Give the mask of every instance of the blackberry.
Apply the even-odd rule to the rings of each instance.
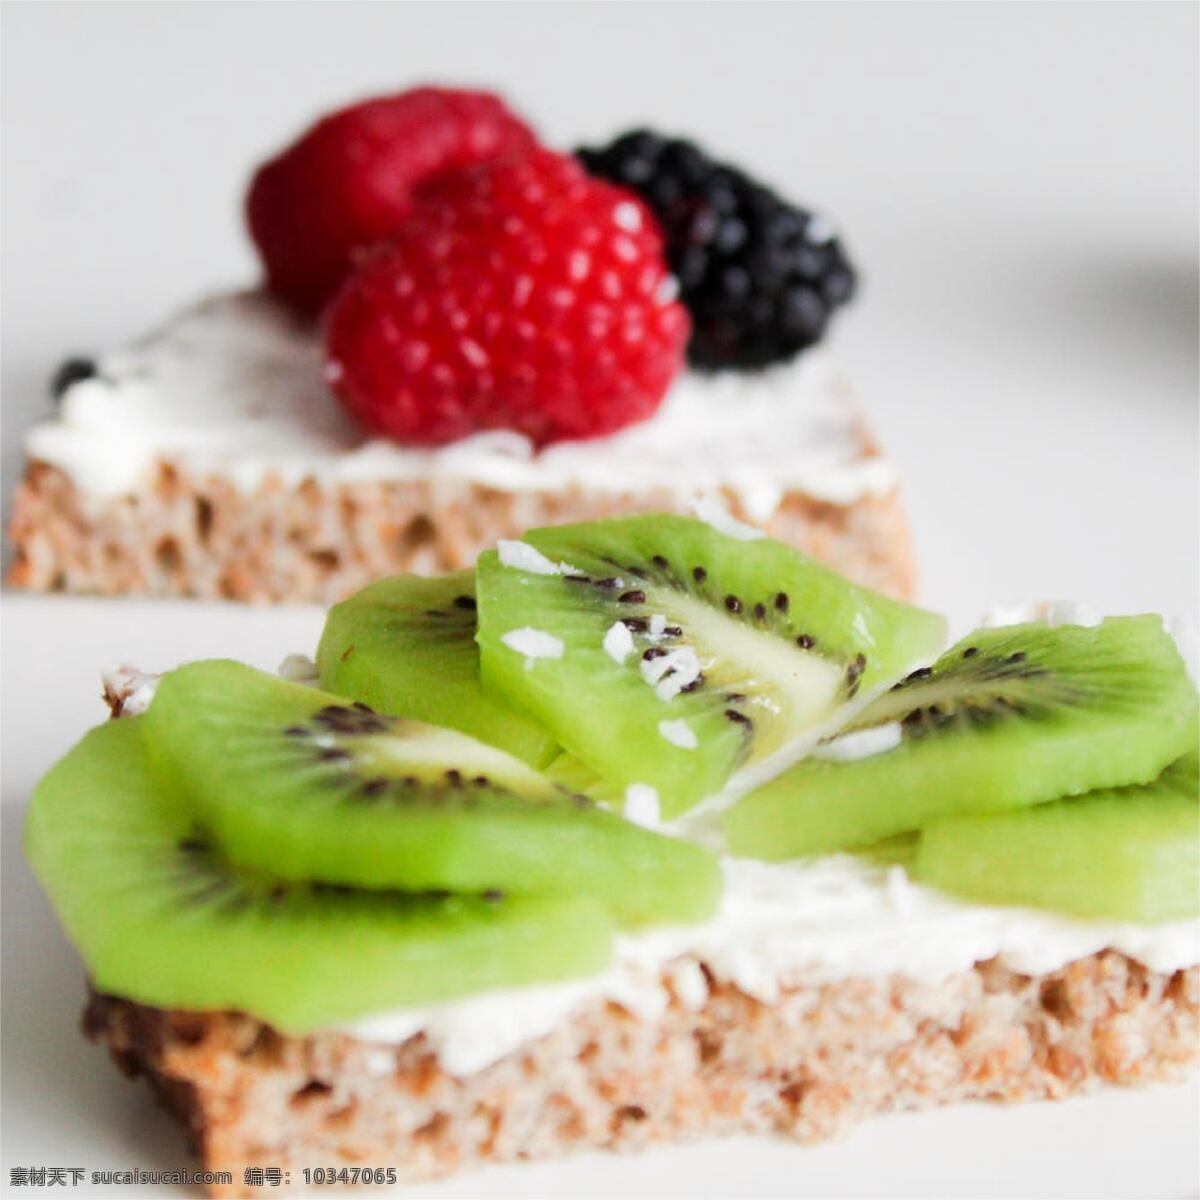
[[[61,399],[67,390],[75,384],[94,377],[99,373],[98,367],[94,360],[81,357],[72,357],[61,362],[54,372],[49,387],[51,397],[55,400]]]
[[[604,148],[580,148],[576,153],[589,172],[638,191],[658,216],[666,238],[668,258],[694,322],[687,355],[693,365],[705,369],[761,367],[789,359],[821,339],[834,309],[849,301],[855,289],[856,276],[841,244],[821,218],[785,202],[773,191],[732,166],[713,160],[690,141],[665,137],[648,129],[626,132]]]

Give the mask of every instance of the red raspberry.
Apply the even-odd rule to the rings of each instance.
[[[346,406],[370,429],[409,444],[438,444],[486,429],[514,429],[538,443],[605,434],[653,414],[681,366],[689,330],[687,311],[674,299],[658,227],[640,200],[622,188],[591,178],[574,159],[541,149],[525,159],[493,164],[445,178],[426,192],[417,210],[394,241],[374,254],[342,288],[326,316],[327,377]]]
[[[252,181],[246,201],[247,222],[265,267],[269,287],[303,311],[316,313],[352,268],[354,254],[387,238],[413,209],[415,189],[438,174],[498,158],[526,153],[537,144],[533,134],[496,96],[487,93],[424,87],[395,95],[368,100],[325,116],[278,156],[260,166]]]

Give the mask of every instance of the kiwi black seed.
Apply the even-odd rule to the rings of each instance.
[[[565,790],[514,757],[456,731],[381,714],[231,662],[200,662],[165,675],[145,720],[150,756],[164,775],[188,797],[200,822],[229,863],[279,878],[416,892],[442,888],[465,894],[498,887],[512,894],[582,893],[603,900],[624,923],[698,919],[710,914],[720,884],[715,864],[706,851],[633,825],[582,796]],[[284,734],[295,727],[309,730],[304,738]]]
[[[197,831],[189,804],[148,762],[143,717],[127,717],[94,729],[35,788],[26,828],[26,854],[99,990],[167,1009],[244,1011],[284,1031],[298,1033],[384,1009],[440,1000],[489,988],[535,983],[590,973],[605,965],[612,921],[595,900],[567,897],[485,899],[481,896],[364,891],[337,886],[284,882],[264,872],[243,872],[230,865],[208,834]]]
[[[1092,627],[1031,624],[978,631],[943,655],[931,668],[914,671],[860,711],[842,733],[896,726],[898,735],[891,747],[852,761],[830,761],[821,756],[805,760],[740,801],[722,819],[733,851],[771,857],[823,852],[865,844],[957,814],[1023,808],[1096,789],[1146,783],[1195,743],[1197,696],[1173,641],[1157,617],[1117,617]]]
[[[481,557],[477,580],[484,685],[546,724],[565,747],[611,784],[647,783],[657,789],[663,812],[688,806],[703,789],[718,790],[732,771],[772,754],[857,692],[935,649],[941,638],[942,620],[857,588],[790,548],[767,539],[740,541],[687,518],[653,516],[534,531],[523,539],[551,562],[570,564],[566,575],[536,575],[500,561],[500,555]],[[564,643],[561,660],[526,660],[503,641],[506,633],[531,625]],[[754,717],[724,718],[730,692],[755,695]],[[633,635],[633,653],[618,654],[623,639],[601,646],[617,621]],[[574,715],[574,704],[588,701],[593,709]],[[691,734],[678,734],[681,720]]]
[[[451,726],[511,753],[537,768],[546,765],[559,752],[553,738],[533,721],[481,690],[479,675],[473,571],[436,578],[401,576],[378,581],[331,609],[316,656],[322,687],[383,712],[401,713],[430,723]]]

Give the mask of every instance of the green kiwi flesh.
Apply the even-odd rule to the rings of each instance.
[[[330,609],[315,658],[322,688],[384,712],[457,729],[541,769],[558,754],[554,740],[534,722],[482,690],[479,677],[474,571],[464,571],[441,577],[398,576],[379,580]]]
[[[163,677],[144,720],[147,748],[164,779],[185,793],[201,821],[229,861],[283,878],[371,888],[514,894],[564,893],[591,896],[604,902],[626,925],[704,919],[715,910],[722,884],[716,860],[702,847],[649,831],[564,790],[520,760],[457,731],[377,714],[367,707],[227,661],[191,663]]]
[[[920,669],[859,712],[841,736],[889,727],[895,731],[896,746],[849,762],[812,756],[740,800],[722,816],[727,843],[734,853],[775,860],[860,846],[953,815],[1021,808],[1101,788],[1148,782],[1196,743],[1197,697],[1175,645],[1158,616],[1112,617],[1095,627],[1031,624],[980,630],[953,647],[930,668]]]
[[[1106,918],[1146,923],[1200,916],[1200,810],[1197,757],[1195,751],[1148,784],[1095,792],[1021,811],[950,818],[933,823],[921,831],[911,872],[919,880],[977,902],[1047,908],[1085,918]]]
[[[585,897],[503,898],[417,896],[281,883],[269,876],[230,868],[197,828],[186,804],[149,766],[140,717],[116,720],[92,731],[43,778],[34,792],[25,830],[26,855],[99,989],[164,1008],[243,1010],[287,1032],[300,1033],[390,1008],[444,1000],[476,991],[587,975],[604,968],[611,950],[611,921],[602,905]]]
[[[943,619],[857,587],[792,548],[767,538],[742,541],[697,520],[663,514],[533,530],[517,544],[481,556],[477,567],[478,631],[484,687],[534,717],[565,747],[620,790],[638,782],[656,788],[664,816],[675,816],[722,788],[735,771],[766,761],[861,690],[866,692],[935,654],[944,643]],[[551,648],[549,653],[528,654],[529,639]]]

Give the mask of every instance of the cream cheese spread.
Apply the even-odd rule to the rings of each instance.
[[[701,961],[717,976],[767,1004],[773,1002],[783,987],[857,977],[877,978],[895,974],[933,984],[995,956],[1012,970],[1039,975],[1110,946],[1161,973],[1200,963],[1200,920],[1149,925],[1076,919],[1032,909],[991,907],[960,901],[910,881],[901,867],[883,867],[845,855],[781,864],[724,858],[725,891],[717,917],[703,924],[618,936],[611,966],[600,975],[578,981],[493,991],[454,1001],[375,1015],[340,1028],[363,1041],[397,1043],[423,1032],[450,1073],[464,1075],[477,1071],[545,1033],[584,1007],[612,1001],[643,1021],[660,1017],[670,999],[664,979],[683,1002],[699,1008],[709,992]]]
[[[684,502],[732,493],[751,519],[766,521],[791,489],[839,505],[894,488],[895,469],[885,458],[864,454],[861,428],[837,372],[820,352],[760,373],[681,374],[656,416],[614,435],[592,441],[562,443],[537,451],[523,434],[488,431],[436,449],[412,448],[368,436],[345,414],[323,380],[320,344],[315,327],[299,321],[266,293],[250,291],[215,296],[192,307],[137,343],[98,358],[98,373],[67,388],[56,417],[32,428],[25,441],[27,456],[60,467],[86,497],[101,499],[133,492],[160,460],[221,477],[247,493],[272,477],[291,487],[308,478],[332,485],[416,480],[449,486],[478,485],[522,493],[578,489],[613,495],[657,489]]]
[[[638,1019],[655,1020],[674,996],[696,1009],[707,999],[708,983],[700,964],[753,997],[770,1004],[784,987],[856,977],[877,978],[894,975],[934,984],[993,957],[1014,971],[1040,975],[1106,948],[1116,949],[1154,971],[1168,973],[1200,963],[1200,919],[1150,924],[1081,919],[1031,908],[987,906],[960,900],[910,880],[902,866],[884,866],[846,854],[782,863],[769,863],[721,855],[725,886],[718,914],[706,923],[618,935],[611,964],[602,974],[580,980],[489,991],[451,1001],[375,1014],[338,1028],[368,1043],[396,1044],[423,1032],[448,1072],[463,1076],[484,1068],[588,1006],[613,1001]],[[1083,606],[1061,603],[1015,607],[988,614],[991,625],[1050,619],[1054,623],[1092,623],[1096,616]],[[151,699],[158,677],[124,667],[105,678],[137,700],[122,711],[142,711]],[[630,816],[658,829],[656,794],[643,784],[629,788]],[[1182,621],[1171,627],[1195,679],[1194,638]],[[292,655],[281,670],[293,679],[311,675],[307,660]],[[392,1070],[392,1057],[380,1054],[380,1070]],[[878,746],[855,747],[855,753],[871,753]]]
[[[725,887],[718,915],[704,924],[618,936],[612,964],[603,974],[580,981],[494,991],[447,1003],[375,1015],[344,1027],[362,1040],[393,1044],[423,1032],[449,1072],[462,1075],[477,1071],[543,1034],[584,1007],[611,1000],[640,1019],[655,1020],[670,1001],[668,986],[683,1003],[699,1008],[707,997],[708,983],[700,963],[757,999],[771,1004],[783,986],[895,974],[933,984],[991,958],[1018,972],[1041,975],[1106,948],[1116,949],[1156,972],[1168,973],[1200,963],[1200,919],[1150,924],[1081,919],[1037,909],[987,906],[960,900],[910,880],[902,866],[885,867],[845,854],[785,863],[769,863],[723,856]],[[1044,619],[1052,624],[1095,624],[1099,618],[1091,608],[1071,602],[1014,606],[987,614],[984,623],[996,626]],[[1196,638],[1186,621],[1170,624],[1193,679],[1197,679]],[[854,745],[854,755],[872,753],[878,745]]]

